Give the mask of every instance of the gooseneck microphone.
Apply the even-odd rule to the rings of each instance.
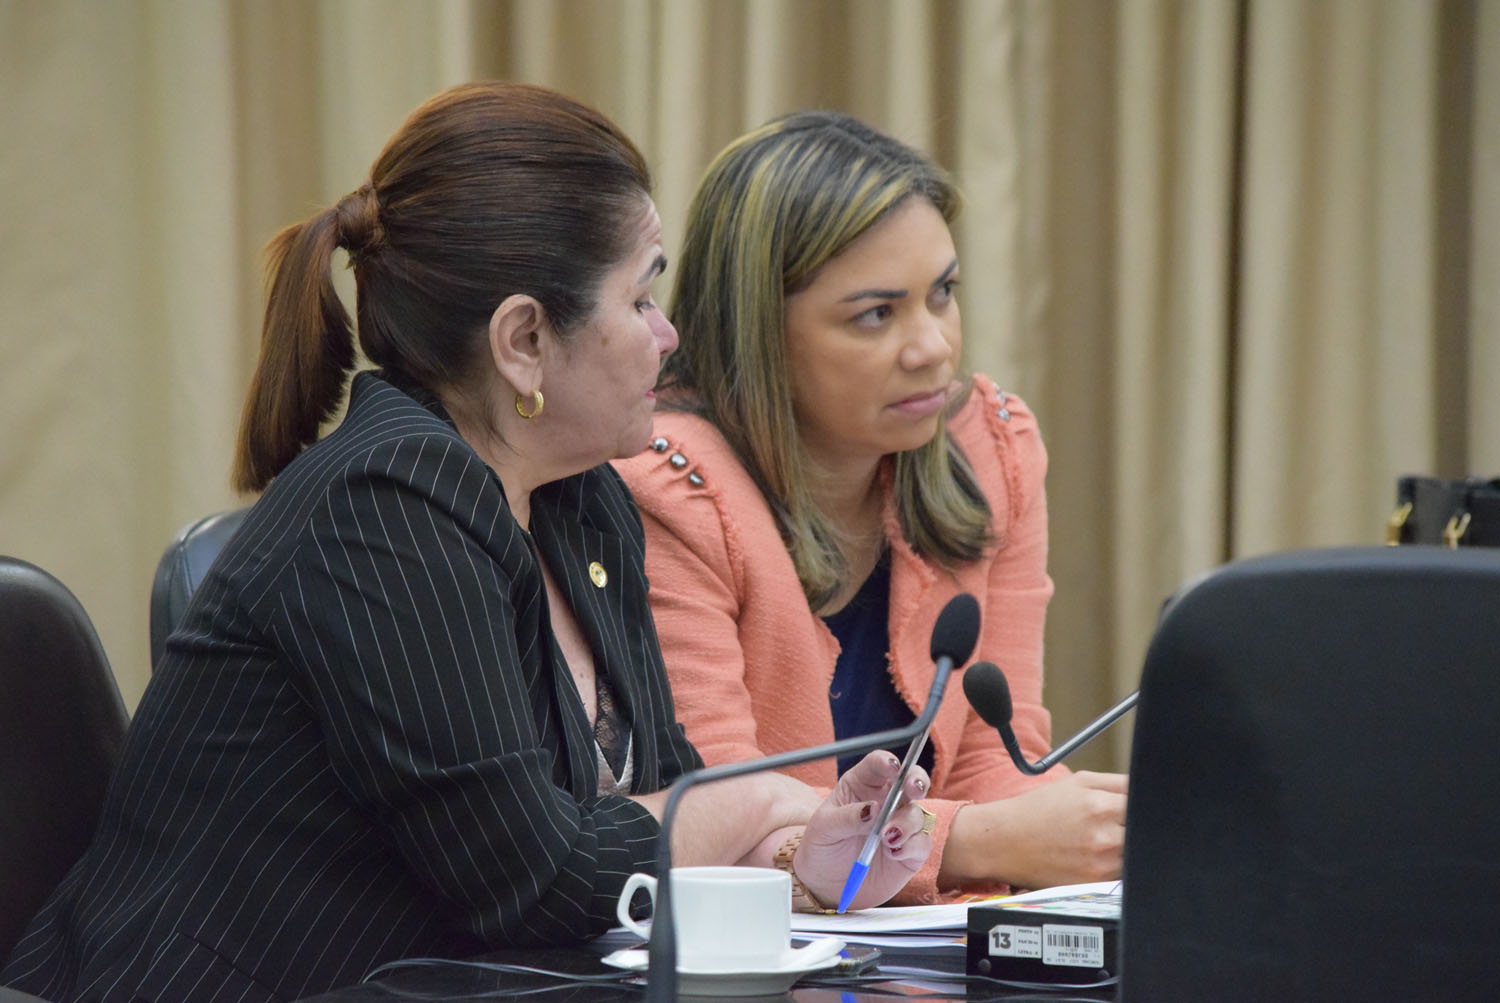
[[[965,672],[963,686],[965,695],[981,719],[997,729],[1005,747],[1017,769],[1028,776],[1041,774],[1101,733],[1135,705],[1138,699],[1138,690],[1130,694],[1067,741],[1033,763],[1026,761],[1010,723],[1013,713],[1012,698],[1004,672],[990,662],[978,662]]]
[[[966,661],[976,645],[980,624],[979,605],[972,595],[960,593],[946,603],[934,625],[930,650],[937,668],[922,712],[907,726],[739,762],[716,765],[685,773],[674,782],[665,801],[657,847],[657,884],[649,947],[648,979],[645,997],[653,1003],[676,1001],[678,985],[677,954],[670,888],[671,851],[670,835],[678,804],[685,791],[699,784],[783,768],[819,759],[866,753],[891,745],[911,742],[931,727],[952,669]],[[904,770],[895,783],[897,789],[904,780]]]

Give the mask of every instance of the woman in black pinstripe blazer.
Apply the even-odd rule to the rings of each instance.
[[[666,264],[646,166],[628,139],[598,113],[536,87],[485,84],[447,90],[417,110],[376,160],[370,182],[329,210],[282,232],[270,246],[272,280],[261,354],[242,424],[236,483],[264,493],[204,581],[144,695],[95,840],[15,948],[0,981],[53,1000],[288,1000],[356,980],[376,965],[405,955],[470,955],[500,945],[578,941],[608,928],[625,877],[652,865],[663,787],[700,762],[675,719],[647,603],[640,518],[608,459],[636,453],[649,437],[657,368],[678,338],[651,300],[650,283]],[[684,800],[673,842],[677,861],[769,863],[777,847],[807,832],[793,865],[813,895],[833,898],[868,826],[869,805],[894,774],[889,754],[875,754],[827,801],[775,773],[696,790]],[[914,808],[906,808],[857,905],[883,901],[921,864],[931,846]],[[347,249],[355,271],[360,345],[379,370],[356,375],[340,427],[318,441],[319,424],[334,412],[355,359],[349,320],[333,291],[328,265],[335,247]]]

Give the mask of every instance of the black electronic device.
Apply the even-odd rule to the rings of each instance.
[[[1046,983],[1078,986],[1095,985],[1119,976],[1118,947],[1122,897],[1118,883],[1114,887],[1034,892],[1012,900],[973,904],[967,911],[966,938],[966,971],[970,974],[1007,981]]]
[[[847,945],[840,951],[839,960],[833,969],[834,975],[851,975],[864,974],[876,966],[881,956],[879,948],[873,945],[852,943]]]

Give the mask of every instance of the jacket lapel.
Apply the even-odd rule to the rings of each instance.
[[[647,755],[652,736],[643,734],[637,723],[651,716],[640,707],[643,695],[631,663],[646,626],[632,611],[641,608],[645,600],[638,568],[633,572],[626,543],[614,532],[601,529],[589,513],[534,504],[532,518],[534,536],[594,655],[596,673],[605,673],[632,728],[637,776],[633,787],[638,788],[655,755]],[[570,672],[562,671],[563,659],[554,642],[555,684],[564,713],[569,770],[577,790],[597,790],[598,774],[594,736],[580,703]]]

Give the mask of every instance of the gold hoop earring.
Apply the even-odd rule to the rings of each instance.
[[[529,420],[537,416],[542,412],[544,405],[544,398],[540,389],[536,389],[531,392],[532,409],[528,412],[523,406],[526,402],[525,396],[518,392],[515,398],[515,409],[522,418]]]

